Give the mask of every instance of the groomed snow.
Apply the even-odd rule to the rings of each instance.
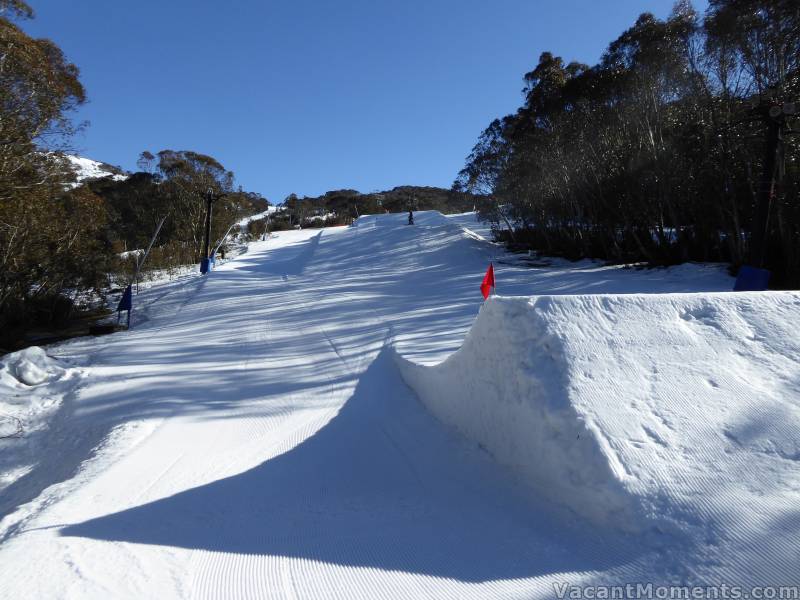
[[[664,550],[664,561],[678,570],[682,564],[691,561],[691,584],[718,578],[753,585],[786,582],[798,576],[798,546],[786,524],[796,522],[800,472],[800,342],[795,333],[800,314],[800,293],[704,294],[501,297],[489,298],[460,350],[439,365],[424,367],[397,357],[404,378],[432,413],[476,442],[525,480],[533,490],[604,527],[641,532],[654,541],[674,535],[681,543]]]
[[[0,492],[0,597],[66,598],[553,598],[555,583],[685,582],[787,584],[797,583],[798,488],[796,466],[797,347],[791,337],[798,310],[794,295],[721,295],[734,284],[722,265],[686,265],[672,269],[644,270],[508,256],[469,226],[468,214],[453,218],[422,211],[408,227],[405,214],[362,217],[351,227],[279,232],[205,276],[191,275],[145,289],[134,299],[134,330],[108,336],[75,340],[46,349],[66,370],[82,367],[79,389],[65,392],[49,380],[35,387],[59,403],[23,472]],[[495,444],[497,435],[479,439],[451,414],[452,390],[426,388],[420,382],[479,355],[473,344],[483,334],[500,354],[464,370],[463,380],[497,371],[513,377],[527,405],[565,429],[561,439],[539,422],[533,429],[552,441],[536,459],[553,465],[512,465]],[[483,309],[478,287],[489,261],[495,262],[499,294],[511,296],[571,295],[575,298],[495,299]],[[393,353],[418,366],[420,400],[404,382]],[[471,390],[464,390],[460,408],[472,415],[480,408]],[[499,379],[482,383],[488,399],[512,383]],[[506,397],[486,420],[492,428],[509,408]],[[511,358],[498,342],[505,339],[522,353]],[[510,426],[507,443],[520,438],[521,423]],[[571,449],[568,438],[574,432],[588,439]],[[546,394],[532,382],[537,376],[548,384]],[[556,485],[559,465],[570,478]],[[520,364],[532,357],[550,364]]]

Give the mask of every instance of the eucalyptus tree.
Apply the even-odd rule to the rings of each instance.
[[[480,136],[452,188],[489,194],[479,208],[480,216],[496,225],[499,237],[519,246],[572,257],[591,256],[618,261],[646,261],[657,265],[686,260],[730,260],[735,266],[762,256],[777,285],[800,285],[800,206],[798,195],[797,103],[800,99],[800,4],[793,0],[712,0],[704,17],[698,14],[687,0],[680,0],[665,20],[646,13],[610,44],[597,66],[569,63],[549,52],[542,53],[536,66],[523,76],[522,105],[515,113],[493,121]]]
[[[16,23],[33,16],[31,7],[21,0],[0,0],[0,329],[12,329],[15,323],[26,320],[34,304],[43,310],[42,301],[57,297],[61,290],[77,281],[92,277],[91,269],[86,270],[78,263],[67,273],[65,256],[76,248],[90,246],[83,234],[94,231],[94,223],[102,223],[102,216],[89,223],[85,218],[95,212],[96,202],[87,196],[65,197],[65,185],[74,177],[63,159],[47,151],[62,147],[74,130],[70,118],[71,111],[86,100],[85,91],[78,78],[78,69],[66,59],[62,51],[51,40],[31,38]]]

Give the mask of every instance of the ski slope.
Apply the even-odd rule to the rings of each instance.
[[[0,598],[552,598],[555,583],[585,584],[638,582],[797,584],[798,483],[797,472],[798,349],[790,334],[800,312],[796,294],[728,296],[733,281],[719,265],[690,265],[664,270],[641,270],[509,256],[485,240],[467,214],[450,220],[437,213],[417,213],[415,227],[405,226],[405,214],[360,217],[352,227],[280,232],[204,277],[192,276],[146,289],[135,300],[134,329],[109,337],[80,339],[48,348],[46,353],[70,380],[1,381],[19,396],[51,397],[45,428],[32,438],[0,440],[5,478],[0,482]],[[589,432],[576,457],[598,467],[572,463],[567,439],[554,440],[551,457],[498,447],[498,428],[484,438],[454,417],[454,397],[474,417],[478,402],[506,398],[511,384],[553,423],[531,431]],[[489,260],[495,261],[499,293],[505,296],[563,295],[546,299],[494,299],[483,309],[478,287]],[[545,350],[531,342],[546,336],[562,345]],[[695,449],[704,432],[724,436]],[[553,395],[534,393],[543,375]],[[762,316],[760,297],[773,299]],[[552,460],[537,471],[529,462]],[[569,481],[557,487],[561,467]]]

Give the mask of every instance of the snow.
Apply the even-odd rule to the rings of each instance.
[[[283,207],[276,206],[271,204],[266,210],[261,212],[244,218],[238,222],[238,226],[242,228],[246,227],[250,222],[259,220],[271,215],[283,209]]]
[[[327,222],[328,219],[334,219],[337,217],[336,213],[329,212],[319,215],[315,215],[304,218],[304,222],[310,223],[313,222]]]
[[[467,232],[476,236],[480,239],[489,240],[493,240],[490,224],[478,220],[476,212],[465,212],[467,213],[450,214],[445,216],[450,222],[456,224],[461,227]]]
[[[21,383],[31,386],[43,383],[52,377],[62,374],[63,370],[54,359],[50,358],[42,348],[34,346],[8,355],[0,363],[0,372],[8,372]]]
[[[145,249],[132,249],[134,250],[125,251],[117,254],[120,258],[125,259],[132,257],[137,257],[142,255],[145,253]]]
[[[0,597],[552,598],[555,583],[590,584],[634,582],[792,584],[797,582],[797,470],[798,350],[793,328],[799,313],[797,294],[727,294],[734,282],[721,264],[647,270],[506,255],[470,218],[419,212],[409,227],[406,214],[361,217],[350,227],[278,232],[205,276],[193,275],[151,286],[134,298],[134,329],[109,336],[73,340],[46,349],[72,377],[34,386],[59,404],[26,455],[30,460],[0,466],[14,478],[0,493]],[[482,308],[479,286],[488,263],[494,260],[499,294]],[[29,392],[18,386],[17,402]]]
[[[46,434],[47,427],[59,408],[64,394],[74,387],[79,372],[48,355],[44,349],[35,346],[16,352],[10,353],[0,358],[0,495],[4,488],[23,476],[38,460],[38,438]]]
[[[84,157],[66,154],[65,156],[76,174],[78,183],[88,179],[96,179],[110,177],[115,181],[124,181],[128,176],[111,172],[104,167],[103,163]]]
[[[695,576],[701,582],[725,564],[731,578],[779,582],[796,570],[798,556],[771,524],[785,519],[800,490],[800,342],[792,332],[800,310],[800,293],[782,293],[495,297],[488,301],[459,351],[437,366],[419,366],[397,357],[404,378],[432,413],[487,449],[500,462],[518,473],[534,490],[602,526],[635,531],[658,530],[694,541],[720,537],[694,561]],[[688,548],[683,545],[674,561],[685,560]]]

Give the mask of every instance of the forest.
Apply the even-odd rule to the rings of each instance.
[[[59,47],[49,40],[29,37],[17,23],[33,17],[33,11],[23,0],[0,0],[0,349],[12,347],[31,326],[57,327],[79,310],[103,301],[109,291],[132,277],[132,260],[125,260],[123,252],[145,248],[160,221],[166,217],[150,265],[164,267],[198,262],[202,248],[202,231],[207,191],[216,194],[213,239],[218,239],[234,219],[266,209],[267,201],[259,195],[235,188],[234,174],[212,157],[197,152],[165,150],[157,153],[143,152],[138,164],[141,171],[126,177],[79,181],[64,153],[77,130],[71,118],[76,108],[86,102],[87,93],[80,81],[78,68],[67,60]]]
[[[682,0],[664,21],[646,13],[609,45],[598,65],[588,66],[544,51],[533,69],[524,75],[523,103],[515,113],[492,121],[480,136],[452,189],[486,195],[478,210],[510,248],[573,258],[593,257],[619,263],[672,264],[687,261],[719,261],[771,270],[771,288],[800,287],[800,138],[800,4],[795,0],[711,0],[705,14],[699,14],[688,1]]]

